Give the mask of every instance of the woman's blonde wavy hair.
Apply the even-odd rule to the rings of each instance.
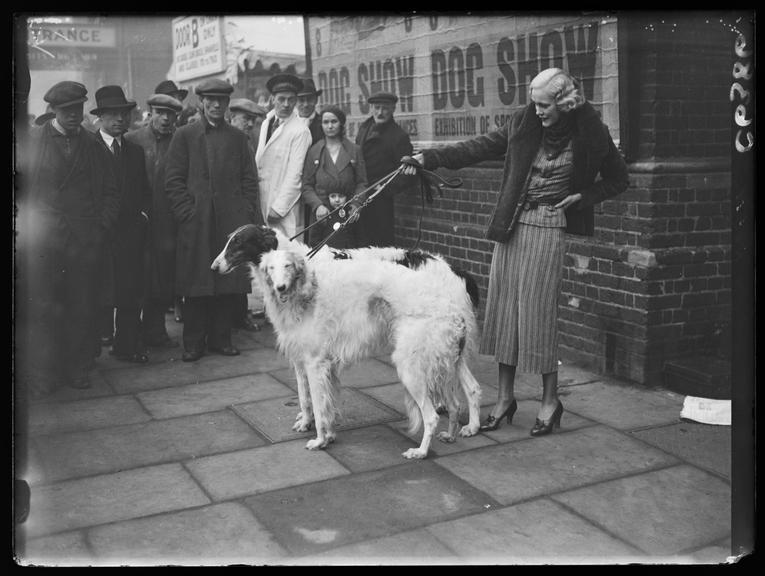
[[[560,68],[549,68],[536,75],[529,85],[529,97],[534,89],[543,91],[553,97],[559,111],[563,112],[567,112],[578,108],[584,104],[586,100],[580,88],[579,82],[572,76]]]

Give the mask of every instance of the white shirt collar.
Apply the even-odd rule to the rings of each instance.
[[[55,129],[60,133],[63,135],[67,136],[69,135],[66,131],[58,122],[56,118],[53,118],[52,122],[51,123],[54,128]],[[78,127],[77,132],[76,130],[75,134],[79,133],[80,128]]]
[[[99,129],[100,134],[103,139],[108,147],[111,149],[112,143],[112,142],[115,138],[111,136],[105,132],[101,129]],[[117,139],[118,143],[121,147],[123,143],[121,137],[119,137],[115,139]]]

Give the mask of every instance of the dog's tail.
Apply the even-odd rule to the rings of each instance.
[[[480,298],[479,289],[477,283],[471,274],[459,268],[452,267],[453,273],[464,280],[466,289],[475,310],[479,307]]]

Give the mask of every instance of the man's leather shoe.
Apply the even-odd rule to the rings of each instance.
[[[232,346],[226,346],[221,348],[215,347],[210,347],[209,350],[214,353],[226,356],[235,356],[240,354],[240,351],[236,348]]]
[[[201,351],[184,351],[182,357],[182,361],[187,362],[193,362],[198,360],[205,354]]]

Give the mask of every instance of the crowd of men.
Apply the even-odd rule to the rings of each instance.
[[[137,103],[127,98],[120,86],[110,85],[96,89],[91,114],[98,119],[92,127],[84,113],[89,90],[79,82],[65,81],[53,85],[44,96],[50,110],[36,119],[30,133],[19,139],[17,156],[16,325],[16,379],[35,395],[44,395],[62,386],[85,389],[91,385],[89,375],[103,346],[111,345],[110,353],[121,362],[146,363],[150,348],[178,346],[167,333],[166,314],[178,299],[183,299],[183,361],[195,362],[208,353],[232,356],[239,354],[232,342],[232,329],[259,329],[247,312],[251,284],[244,269],[221,277],[209,268],[232,231],[245,224],[265,224],[294,237],[307,222],[300,189],[304,160],[309,147],[324,137],[317,105],[321,93],[310,78],[303,80],[291,74],[277,74],[266,82],[271,96],[270,111],[245,98],[231,98],[234,87],[221,79],[204,80],[195,87],[197,106],[183,106],[188,92],[169,80],[159,83],[146,103],[150,113],[146,124],[131,130],[131,115]],[[356,142],[363,152],[370,184],[394,169],[413,150],[408,137],[393,119],[397,97],[380,92],[369,99],[373,114],[361,126]],[[388,193],[366,207],[357,223],[363,245],[393,245],[393,193]]]

